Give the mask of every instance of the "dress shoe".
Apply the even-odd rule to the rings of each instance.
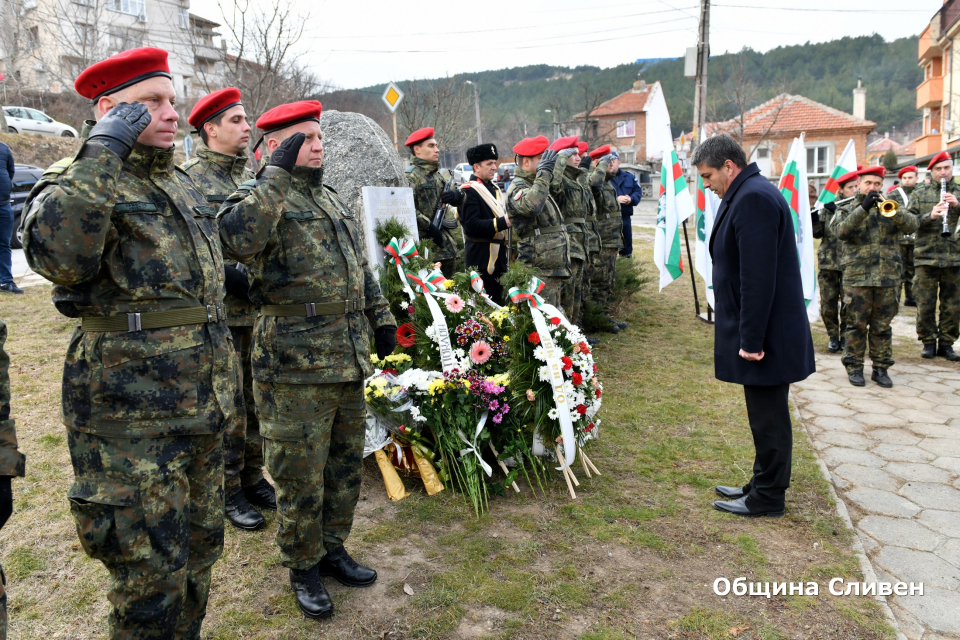
[[[839,341],[837,338],[831,338],[828,343],[827,349],[831,353],[838,353],[841,349]]]
[[[937,351],[936,344],[932,343],[924,344],[921,354],[921,357],[925,359],[932,359],[936,357]]]
[[[714,508],[721,511],[744,517],[782,517],[784,514],[784,507],[771,507],[759,506],[751,507],[746,504],[747,497],[742,497],[735,500],[727,501],[715,501],[713,504]]]
[[[917,305],[916,301],[915,299],[911,297],[907,297],[904,301],[904,306],[909,307],[916,307]]]
[[[849,372],[848,373],[848,379],[850,383],[854,386],[862,387],[865,386],[865,381],[862,370],[854,370]]]
[[[888,388],[892,388],[893,383],[887,374],[886,369],[874,367],[871,376],[871,380],[877,383],[879,387]]]
[[[259,512],[255,510],[247,499],[242,489],[236,489],[225,499],[225,514],[229,522],[235,527],[242,530],[252,531],[258,529],[264,525],[265,521],[263,517]]]
[[[945,345],[941,344],[938,349],[936,355],[944,358],[949,361],[960,361],[960,355],[956,354],[952,346],[953,345]]]
[[[333,549],[327,550],[326,554],[318,564],[319,576],[332,576],[345,586],[356,587],[366,587],[372,585],[377,580],[377,572],[361,565],[352,559],[342,545]]]
[[[723,498],[728,499],[735,499],[745,496],[742,487],[716,486],[715,489],[716,493]]]
[[[275,490],[264,477],[260,479],[256,484],[244,487],[243,490],[247,499],[253,506],[272,511],[276,511],[277,507]]]
[[[318,568],[319,564],[307,570],[290,569],[289,574],[290,583],[296,599],[298,606],[305,616],[312,618],[329,618],[333,613],[333,603],[320,579]]]

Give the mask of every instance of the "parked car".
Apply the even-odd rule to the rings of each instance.
[[[7,121],[8,131],[12,133],[31,133],[67,137],[77,137],[78,133],[76,129],[66,124],[57,121],[45,114],[37,110],[24,107],[14,107],[3,107]]]
[[[497,180],[503,187],[505,189],[512,179],[514,175],[517,165],[516,163],[506,162],[499,165],[497,173]]]
[[[473,172],[472,165],[468,163],[460,163],[453,168],[453,180],[456,185],[460,185],[468,181]]]
[[[22,248],[22,237],[20,230],[22,214],[25,201],[33,187],[39,180],[45,170],[35,166],[22,164],[16,164],[14,177],[12,186],[10,203],[13,211],[13,231],[10,241],[11,248],[16,249]]]

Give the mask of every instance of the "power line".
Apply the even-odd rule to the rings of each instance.
[[[815,12],[863,13],[864,9],[844,9],[822,8],[794,7],[772,6],[749,5],[727,4],[714,4],[713,7],[732,8],[740,8],[770,10]],[[929,13],[929,9],[876,9],[872,8],[868,11],[872,14],[877,13]]]

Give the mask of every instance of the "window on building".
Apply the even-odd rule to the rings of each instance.
[[[93,46],[95,44],[96,34],[94,27],[92,25],[81,23],[77,23],[74,25],[78,44],[84,48]]]
[[[131,15],[138,16],[145,15],[145,0],[109,0],[107,5],[110,10]]]
[[[28,29],[27,34],[27,42],[30,49],[38,48],[40,45],[39,30],[39,26],[33,26]]]
[[[623,153],[623,162],[627,164],[631,164],[635,163],[636,157],[636,152],[629,151]]]
[[[202,74],[210,74],[215,72],[215,61],[201,58],[196,58],[195,67],[196,72]]]
[[[114,26],[110,27],[109,36],[110,47],[112,51],[123,51],[134,48],[143,47],[145,33],[139,30]]]
[[[190,27],[189,13],[187,8],[181,7],[178,10],[178,17],[179,27],[182,29],[189,29]]]
[[[756,154],[757,159],[768,159],[770,156],[770,150],[766,148],[760,148],[762,149],[757,149]]]
[[[627,121],[621,121],[617,122],[617,137],[621,138],[634,137],[635,135],[635,120],[629,120]]]
[[[808,174],[826,174],[829,157],[829,146],[814,146],[806,148],[807,156],[807,170]]]

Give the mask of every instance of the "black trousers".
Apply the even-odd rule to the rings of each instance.
[[[498,279],[503,274],[491,275],[484,271],[480,272],[480,273],[486,292],[495,303],[502,305],[504,304],[503,294],[504,290],[503,286]]]
[[[628,216],[622,216],[622,224],[623,246],[619,251],[619,255],[624,257],[631,256],[633,251],[632,224],[632,217]]]
[[[785,492],[790,483],[792,456],[792,426],[788,403],[789,384],[768,386],[743,385],[749,421],[756,451],[752,479],[743,487],[748,506],[783,507],[785,502]]]

